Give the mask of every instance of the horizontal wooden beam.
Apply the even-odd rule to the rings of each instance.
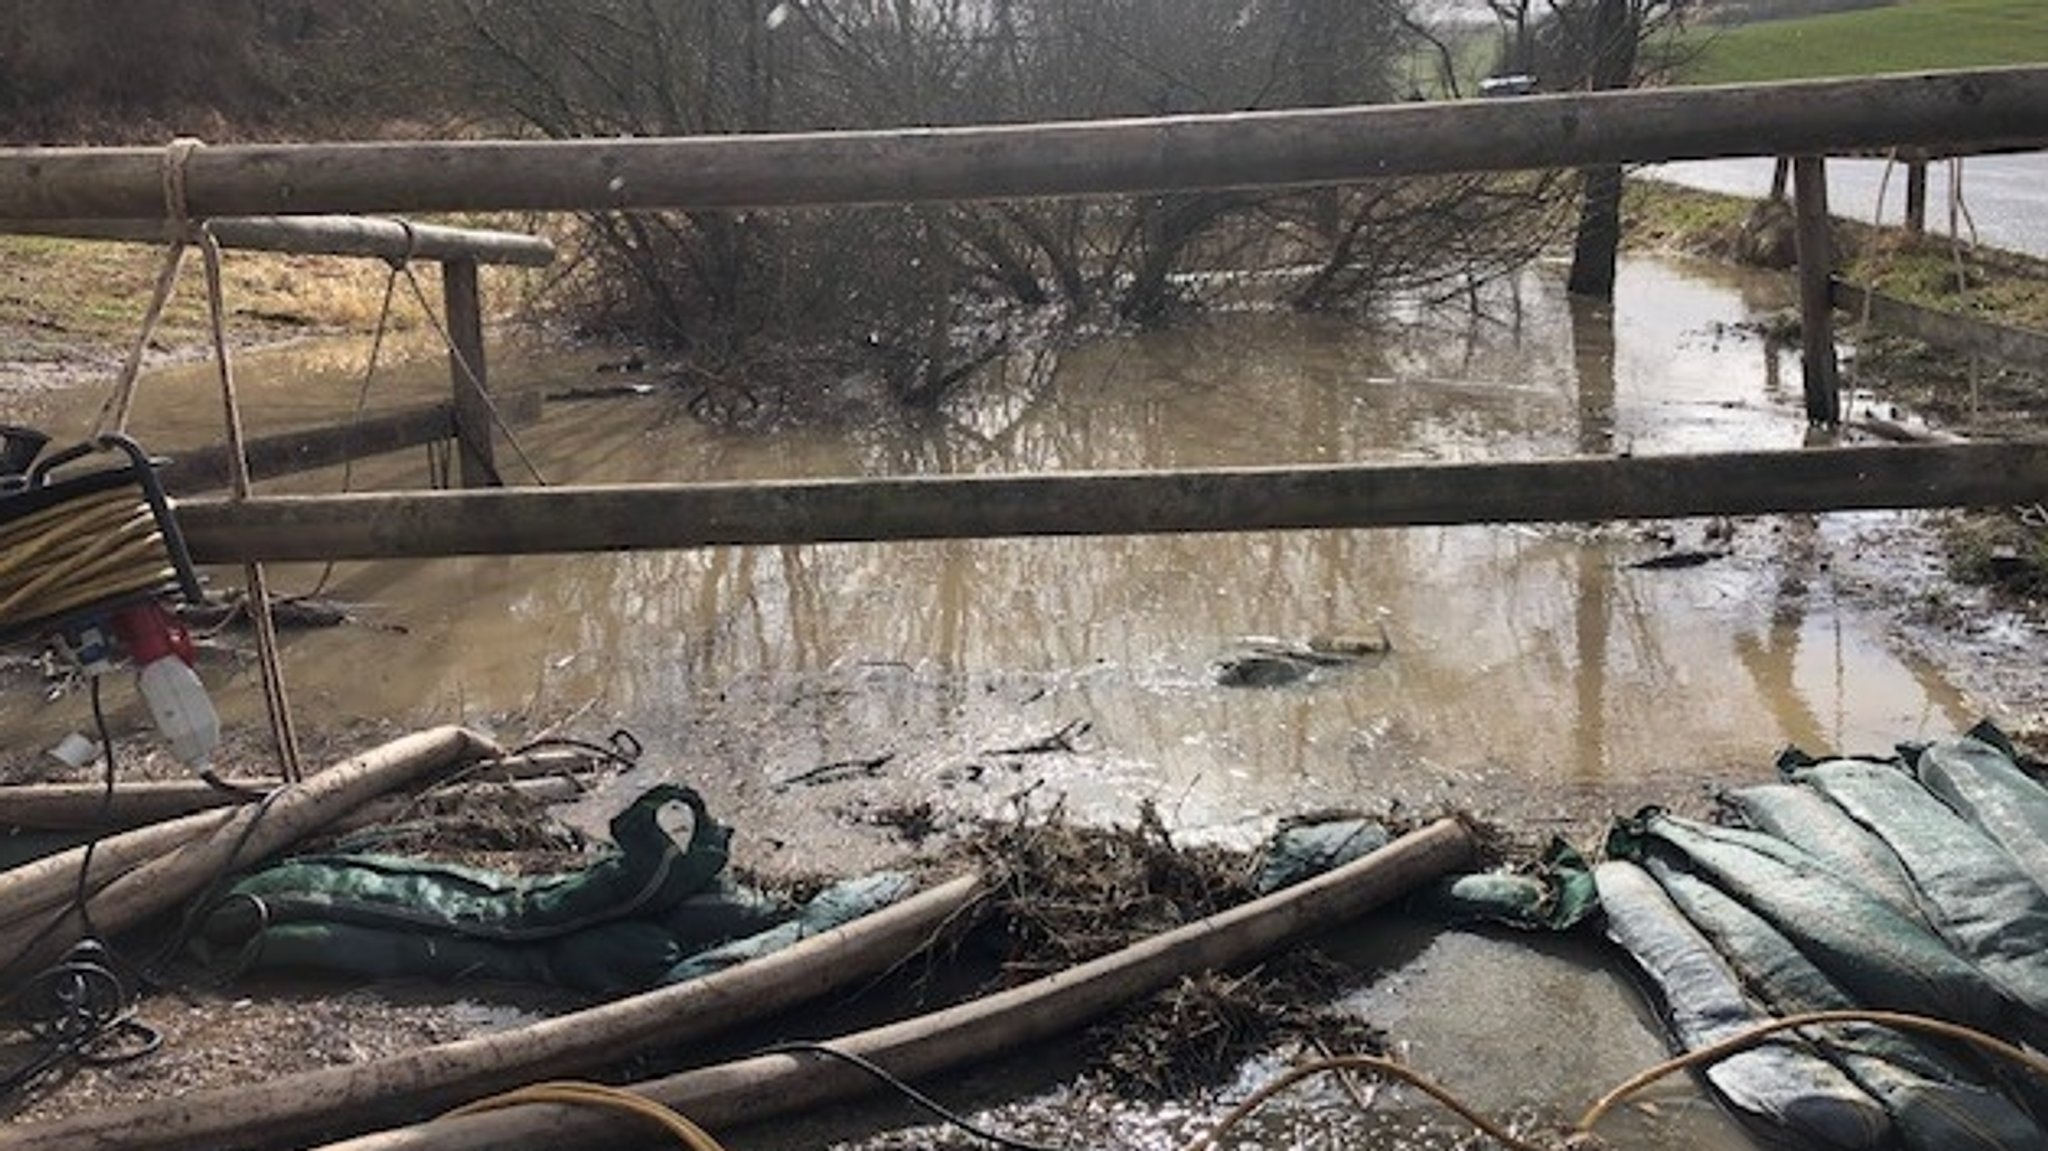
[[[271,435],[247,442],[251,479],[261,480],[291,475],[455,438],[454,405],[442,402],[360,417],[348,422]],[[170,455],[158,472],[165,488],[172,493],[189,495],[229,486],[230,455],[225,445],[216,444]],[[495,395],[496,415],[514,428],[539,420],[545,403],[540,391],[528,389]]]
[[[277,780],[245,777],[222,780],[219,785],[201,780],[148,780],[124,782],[110,794],[100,782],[15,785],[0,787],[0,826],[41,831],[120,831],[213,808],[251,802],[278,785]],[[523,793],[557,803],[587,789],[572,773],[596,767],[591,754],[543,752],[511,762],[491,760],[462,772],[469,785],[499,786],[507,782]],[[342,821],[364,826],[362,809]],[[385,797],[401,805],[417,801],[415,796]]]
[[[1830,284],[1830,295],[1834,307],[1883,329],[1950,349],[1985,355],[2028,370],[2039,371],[2048,368],[2048,334],[2013,327],[1981,319],[1944,312],[1885,295],[1834,278]]]
[[[246,442],[251,479],[261,480],[303,472],[451,438],[454,432],[452,403],[440,403],[364,417],[357,421],[262,437]],[[218,444],[173,455],[158,473],[165,488],[174,493],[193,493],[228,487],[231,455],[227,446]]]
[[[217,242],[224,248],[289,253],[439,261],[461,259],[496,265],[544,266],[554,259],[554,245],[542,238],[525,234],[424,225],[370,216],[223,217],[208,221]],[[0,222],[0,231],[79,239],[162,244],[166,239],[165,223],[158,219],[14,219]],[[189,242],[198,238],[196,225],[184,236]]]
[[[1847,147],[1935,146],[1956,150],[2048,137],[2048,66],[1869,78],[1541,96],[1525,98],[978,127],[676,138],[253,145],[200,147],[183,162],[188,213],[192,218],[336,212],[638,208],[723,208],[987,199],[1312,185],[1434,173],[1514,170],[1744,155],[1814,154]],[[162,215],[166,152],[159,149],[0,149],[0,218],[152,218]]]
[[[2048,443],[1854,448],[1448,465],[1330,466],[988,476],[943,476],[670,485],[603,486],[178,501],[177,512],[193,557],[203,562],[358,559],[689,548],[722,545],[1382,527],[1489,522],[1576,521],[1856,509],[1999,505],[2037,501],[2048,488]]]

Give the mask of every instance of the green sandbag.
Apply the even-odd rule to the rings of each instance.
[[[783,949],[802,940],[843,925],[903,899],[916,888],[915,878],[903,873],[883,872],[835,883],[817,894],[789,921],[771,929],[692,956],[669,968],[662,982],[673,983],[698,978]]]
[[[1579,852],[1561,839],[1553,839],[1541,860],[1534,867],[1453,876],[1428,887],[1411,902],[1412,910],[1451,923],[1489,922],[1527,930],[1564,931],[1574,927],[1600,906],[1598,892],[1589,864]]]
[[[1926,917],[1954,947],[2035,1014],[2024,1025],[2028,1034],[2048,1035],[2048,896],[1987,836],[1949,808],[1901,768],[1860,761],[1832,761],[1794,771],[1794,779],[1815,788],[1891,846],[1919,892]]]
[[[685,897],[660,913],[655,921],[675,942],[683,957],[770,929],[796,916],[799,909],[790,901],[720,877],[704,891]]]
[[[1631,955],[1659,990],[1670,1025],[1683,1048],[1691,1051],[1734,1036],[1770,1019],[1770,1015],[1745,994],[1738,976],[1644,870],[1632,863],[1609,860],[1593,870],[1608,935]],[[1804,1045],[1787,1039],[1766,1041],[1708,1065],[1704,1077],[1733,1108],[1820,1147],[1874,1149],[1894,1146],[1894,1129],[1884,1109],[1840,1070]]]
[[[253,951],[241,957],[237,972],[259,969],[316,972],[374,980],[419,978],[470,983],[478,981],[533,983],[601,995],[637,991],[658,983],[683,954],[673,937],[656,924],[621,919],[551,939],[516,943],[343,923],[292,923],[269,928],[256,937]]]
[[[1907,1148],[1913,1151],[2032,1151],[2048,1145],[2048,1138],[2024,1111],[1994,1090],[1976,1082],[1930,1044],[1903,1033],[1869,1024],[1849,1024],[1805,1029],[1799,1032],[1887,1108]],[[1743,984],[1777,1016],[1857,1008],[1855,1001],[1759,916],[1702,879],[1653,857],[1646,866],[1673,902],[1738,973]]]
[[[1839,877],[1813,857],[1764,833],[1711,826],[1648,809],[1631,820],[1617,821],[1607,840],[1610,857],[1632,860],[1657,858],[1702,877],[1757,913],[1864,1006],[1946,1018],[1996,1034],[2016,1036],[2038,1044],[2043,1038],[2008,993],[1952,950],[1931,929]]]
[[[1257,894],[1265,895],[1354,861],[1387,845],[1391,835],[1381,823],[1364,819],[1345,819],[1293,825],[1279,830],[1265,847],[1253,887]]]
[[[370,978],[486,979],[543,983],[600,994],[650,987],[690,954],[759,932],[795,914],[787,904],[720,879],[731,832],[710,817],[694,791],[666,784],[644,793],[611,822],[617,850],[580,872],[526,879],[420,860],[375,856],[305,856],[244,878],[210,907],[191,945],[204,962],[229,964],[236,974],[253,968],[288,969]],[[688,807],[693,821],[689,843],[679,847],[659,824],[662,810],[677,803]]]
[[[2018,766],[2011,744],[1995,727],[1982,723],[1966,737],[1929,745],[1910,758],[1917,777],[1932,793],[1996,842],[2038,887],[2048,892],[2048,790]]]
[[[1811,854],[1842,878],[1887,901],[1905,916],[1920,918],[1918,896],[1897,857],[1883,841],[1828,800],[1808,787],[1784,782],[1743,788],[1723,797],[1750,826],[1787,841]]]
[[[201,933],[217,946],[237,947],[251,932],[292,922],[347,923],[512,941],[544,939],[631,914],[655,914],[708,887],[726,864],[731,831],[710,816],[697,792],[674,784],[649,789],[610,822],[616,851],[581,871],[538,877],[514,877],[414,859],[370,855],[300,857],[246,877],[233,885],[202,923]],[[677,803],[688,807],[693,820],[689,843],[679,847],[657,821],[661,810]]]

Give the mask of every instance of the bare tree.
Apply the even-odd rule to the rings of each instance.
[[[1536,76],[1546,90],[1614,91],[1668,75],[1676,63],[1676,35],[1690,11],[1690,0],[1486,0],[1502,30],[1501,70]],[[1619,165],[1601,165],[1581,170],[1582,196],[1568,287],[1573,294],[1612,298],[1620,236],[1620,203],[1623,175]]]
[[[698,133],[1057,120],[1387,101],[1420,32],[1399,0],[645,0],[441,0],[456,6],[480,95],[543,135]],[[746,360],[764,345],[831,347],[845,369],[877,371],[906,402],[931,403],[987,350],[987,339],[962,339],[961,309],[1050,306],[1151,324],[1200,301],[1195,272],[1309,264],[1322,269],[1295,299],[1301,307],[1340,308],[1406,286],[1433,292],[1499,274],[1525,257],[1537,228],[1508,226],[1515,214],[1545,218],[1552,191],[1543,180],[1476,179],[1290,194],[1191,193],[1117,199],[788,213],[700,212],[591,216],[587,234],[608,321],[714,359]]]

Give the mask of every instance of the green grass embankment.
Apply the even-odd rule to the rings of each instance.
[[[1682,77],[1691,83],[1728,83],[2039,63],[2048,64],[2048,0],[1904,0],[1896,5],[1802,18],[1771,20],[1729,28],[1698,28],[1688,35],[1700,54]]]

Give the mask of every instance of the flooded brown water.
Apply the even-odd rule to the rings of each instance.
[[[1974,719],[1955,685],[1886,642],[1884,619],[1840,598],[1829,558],[1855,546],[1868,516],[1640,526],[1475,527],[1171,537],[708,549],[692,552],[341,565],[325,589],[373,625],[290,636],[285,658],[302,724],[460,719],[519,735],[520,720],[590,705],[578,735],[628,726],[650,746],[649,772],[689,777],[742,824],[742,854],[796,868],[833,868],[872,846],[882,806],[933,799],[943,812],[993,814],[1059,796],[1081,817],[1126,820],[1148,799],[1185,835],[1250,843],[1281,814],[1331,806],[1419,811],[1461,806],[1525,830],[1584,830],[1643,801],[1695,802],[1716,782],[1760,777],[1783,745],[1864,751],[1956,729]],[[1566,303],[1555,269],[1538,269],[1486,319],[1437,319],[1395,338],[1334,319],[1231,313],[1172,331],[1104,336],[1048,362],[1018,357],[917,425],[861,419],[773,432],[705,425],[674,396],[555,404],[521,439],[551,481],[685,480],[1387,460],[1463,460],[1800,446],[1796,359],[1728,326],[1785,303],[1778,282],[1633,259],[1612,312]],[[1427,1065],[1500,1108],[1572,1109],[1662,1050],[1623,978],[1582,949],[1531,949],[1455,933],[1396,946],[1359,1002]],[[329,422],[351,410],[362,347],[338,341],[239,361],[253,431]],[[1245,635],[1374,634],[1384,625],[1392,655],[1286,688],[1218,687],[1211,665]],[[148,384],[134,430],[160,452],[217,439],[219,418],[209,369],[163,371]],[[594,357],[498,352],[493,377],[505,388],[590,384]],[[1742,1146],[1683,1086],[1648,1123],[1674,1146]],[[5,700],[17,748],[82,726],[81,707]],[[378,407],[443,395],[446,371],[430,357],[385,374],[372,400]],[[245,661],[206,669],[230,722],[260,722],[253,668]],[[774,786],[821,764],[886,757],[869,778],[814,789]],[[358,465],[357,488],[424,484],[422,455]],[[1091,724],[1073,756],[993,754],[1078,721]],[[1641,570],[1628,565],[1674,547],[1728,553],[1691,569]],[[71,396],[26,415],[74,431],[94,397]],[[1450,1145],[1406,1103],[1388,1121],[1422,1127],[1405,1146]],[[335,490],[338,471],[277,484],[272,490]],[[317,568],[274,570],[281,591],[312,587]]]
[[[1094,744],[1121,765],[1114,777],[1061,781],[1111,814],[1127,810],[1132,787],[1171,803],[1183,827],[1220,828],[1280,809],[1399,795],[1413,806],[1501,789],[1572,798],[1617,783],[1687,782],[1698,770],[1764,762],[1783,744],[1867,749],[1968,721],[1958,692],[1928,668],[1890,653],[1875,623],[1836,603],[1826,573],[1811,569],[1856,519],[1740,522],[1725,542],[1698,522],[1675,525],[1678,546],[1733,554],[1689,570],[1631,570],[1665,546],[1633,529],[1491,527],[1138,538],[711,549],[697,552],[344,565],[327,589],[382,625],[292,637],[287,664],[300,702],[316,715],[475,719],[588,702],[670,754],[666,736],[704,699],[807,678],[839,700],[802,755],[909,753],[1013,722],[1036,733],[1047,717],[1090,719]],[[1780,381],[1797,368],[1725,326],[1778,301],[1773,287],[1640,260],[1627,265],[1616,317],[1567,307],[1547,274],[1524,286],[1519,314],[1387,339],[1338,320],[1225,315],[1197,329],[1110,337],[1066,354],[1051,375],[1018,370],[981,382],[925,427],[856,425],[771,434],[704,427],[666,399],[556,404],[522,439],[553,481],[736,478],[1414,459],[1524,458],[1591,450],[1650,452],[1798,445],[1805,431]],[[1288,690],[1221,690],[1209,666],[1243,635],[1372,634],[1384,623],[1394,657]],[[262,429],[325,421],[349,410],[357,349],[317,344],[311,353],[245,357],[240,368],[253,424]],[[167,371],[148,388],[135,428],[158,451],[215,438],[219,421],[208,370]],[[429,358],[378,383],[377,404],[440,393],[442,369]],[[498,358],[497,381],[512,388],[587,370],[588,361]],[[359,466],[357,487],[423,483],[419,457]],[[247,717],[256,697],[243,673],[221,685],[230,710]],[[333,490],[339,477],[324,473],[276,489]],[[281,589],[310,587],[316,571],[282,569]]]

